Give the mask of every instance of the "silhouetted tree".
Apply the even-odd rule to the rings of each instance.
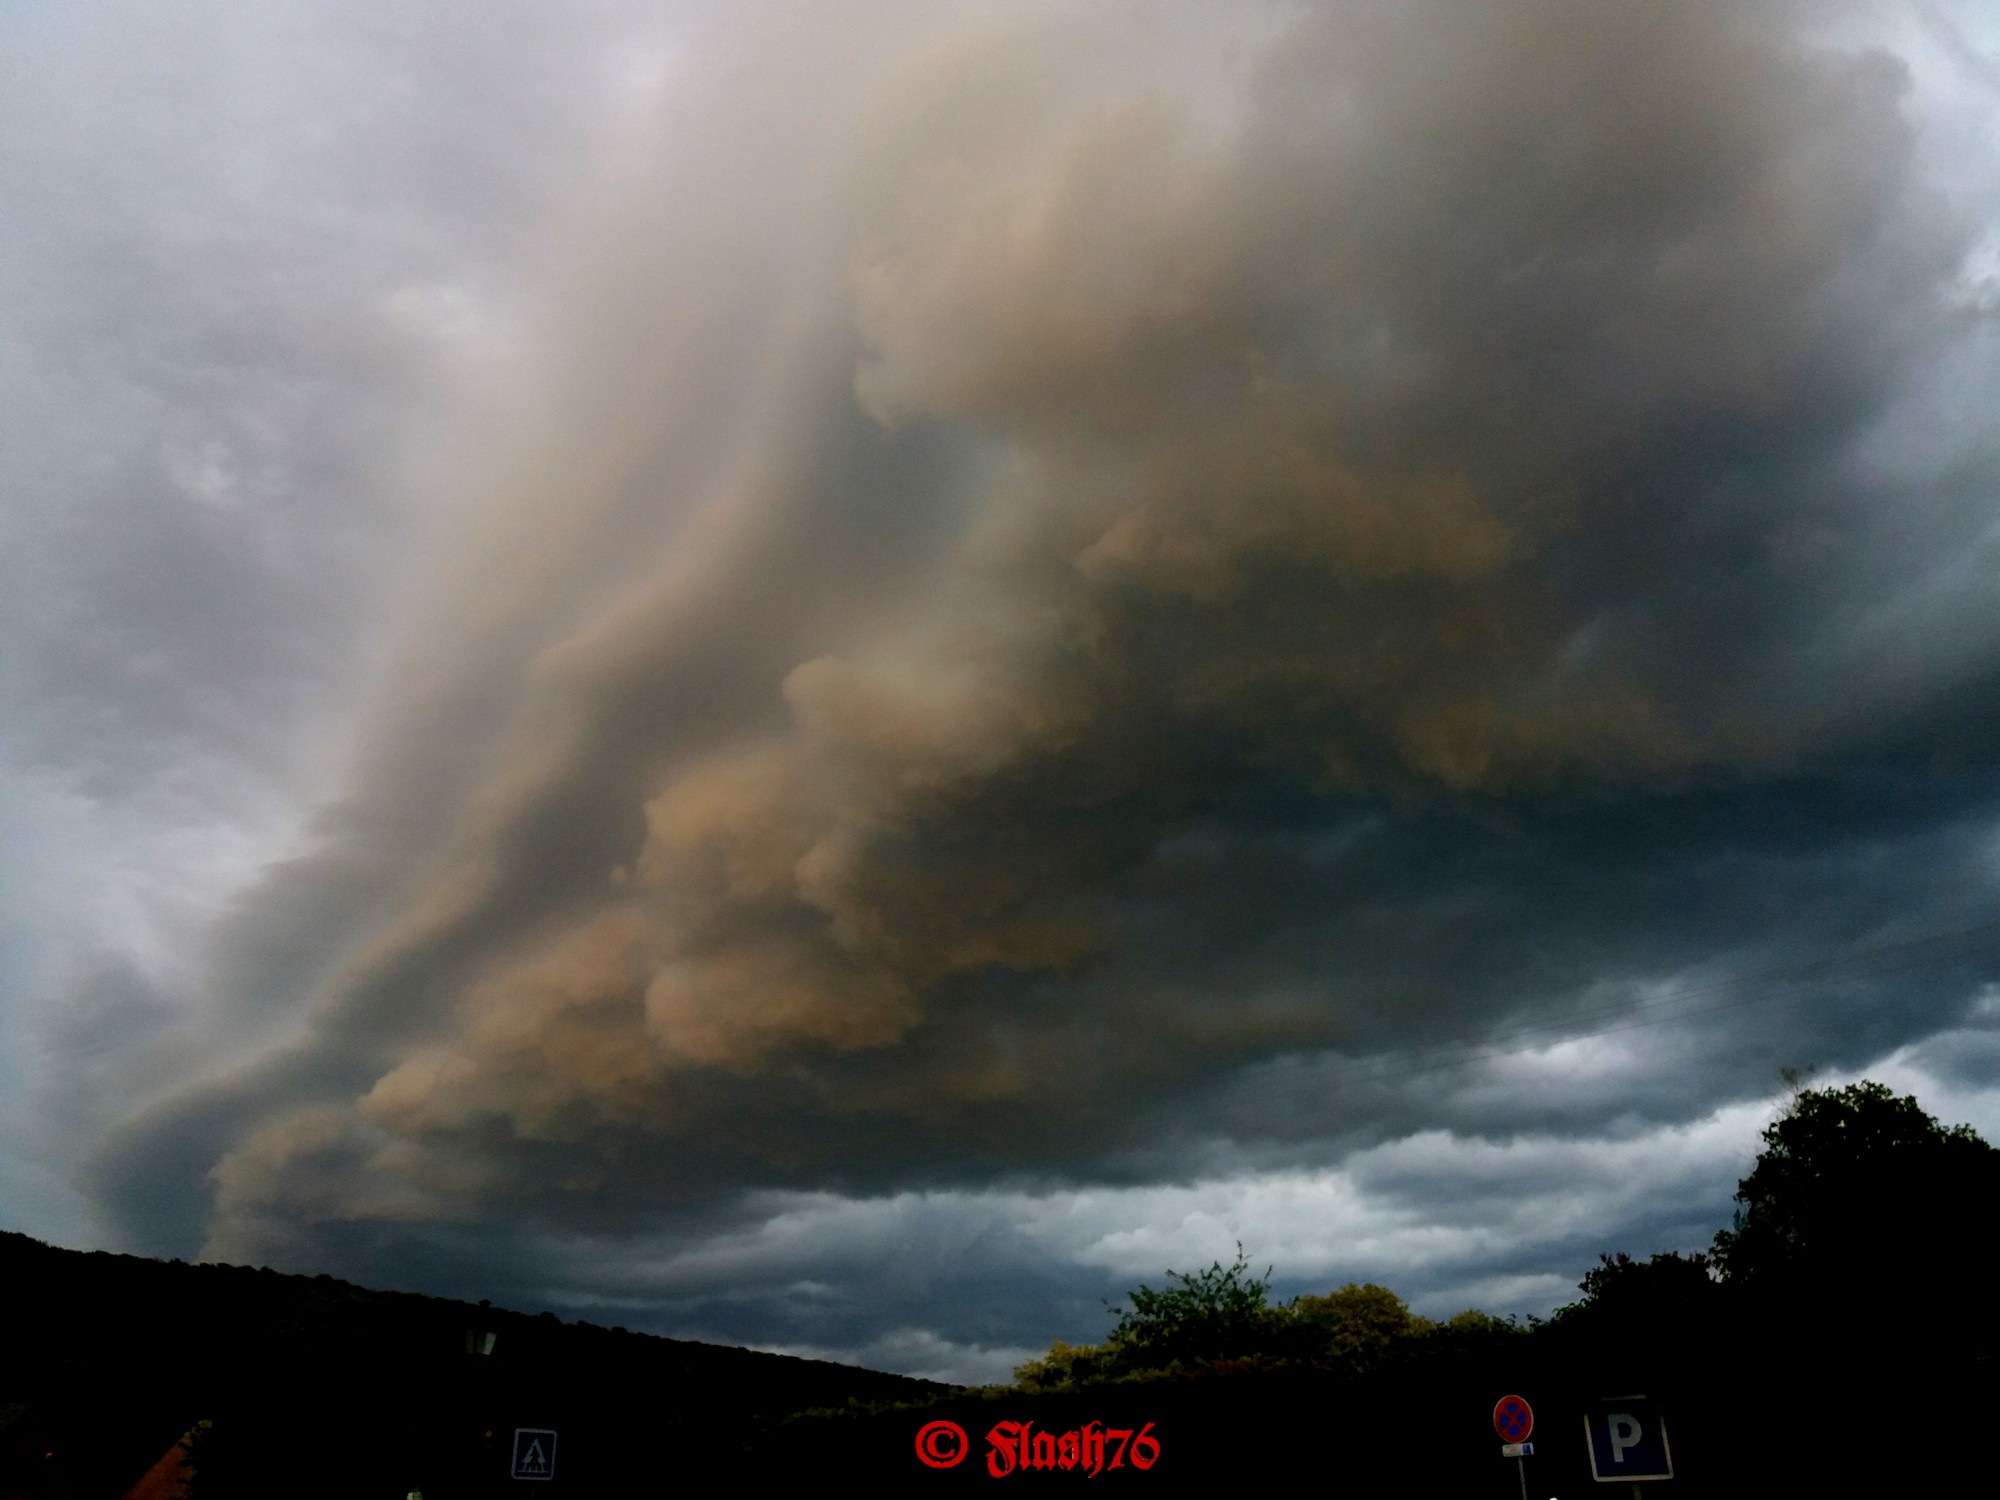
[[[1843,1088],[1798,1091],[1785,1113],[1762,1133],[1766,1147],[1737,1189],[1734,1225],[1715,1236],[1714,1261],[1726,1283],[1765,1302],[1869,1308],[1877,1333],[1895,1333],[1892,1288],[1929,1287],[1940,1293],[1953,1318],[1992,1328],[1997,1305],[1990,1276],[1974,1248],[1988,1243],[1993,1205],[2000,1200],[2000,1154],[1967,1126],[1944,1127],[1911,1097],[1898,1097],[1882,1084],[1866,1080]],[[1911,1318],[1935,1319],[1937,1307],[1906,1302]]]
[[[1600,1263],[1585,1274],[1579,1286],[1584,1298],[1556,1310],[1552,1321],[1563,1326],[1589,1326],[1645,1337],[1655,1337],[1692,1332],[1717,1309],[1718,1283],[1711,1258],[1705,1254],[1659,1253],[1639,1262],[1623,1252],[1600,1256]]]

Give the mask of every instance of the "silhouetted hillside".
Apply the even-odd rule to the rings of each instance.
[[[178,1437],[206,1419],[214,1424],[200,1446],[199,1500],[247,1494],[402,1496],[416,1488],[431,1500],[509,1490],[516,1428],[555,1430],[560,1450],[546,1494],[607,1494],[629,1479],[738,1471],[765,1432],[793,1411],[914,1398],[943,1391],[935,1384],[847,1366],[646,1335],[412,1294],[375,1291],[330,1278],[56,1249],[18,1234],[0,1233],[0,1274],[11,1295],[0,1369],[0,1498],[119,1497]]]

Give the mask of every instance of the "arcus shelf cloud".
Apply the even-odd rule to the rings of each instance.
[[[101,2],[15,18],[0,271],[20,316],[0,364],[15,440],[0,451],[0,975],[0,1223],[69,1244],[275,1265],[967,1380],[1104,1330],[1100,1298],[1244,1244],[1289,1292],[1384,1281],[1425,1311],[1547,1312],[1603,1249],[1707,1242],[1794,1065],[1916,1089],[1942,1117],[2000,1129],[2000,615],[1998,27],[1979,5],[1271,3],[596,3],[558,23],[535,5]]]

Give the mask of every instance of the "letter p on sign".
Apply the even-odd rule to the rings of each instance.
[[[1593,1476],[1599,1482],[1634,1482],[1672,1478],[1672,1464],[1664,1416],[1656,1404],[1640,1396],[1607,1399],[1593,1404],[1584,1415]]]
[[[1609,1413],[1607,1419],[1613,1465],[1623,1464],[1625,1450],[1638,1445],[1641,1437],[1641,1426],[1637,1418],[1626,1412]]]

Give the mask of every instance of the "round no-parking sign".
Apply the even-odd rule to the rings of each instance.
[[[1493,1423],[1496,1431],[1506,1443],[1522,1443],[1529,1437],[1533,1427],[1533,1413],[1527,1401],[1518,1395],[1506,1395],[1496,1405],[1493,1412]]]

